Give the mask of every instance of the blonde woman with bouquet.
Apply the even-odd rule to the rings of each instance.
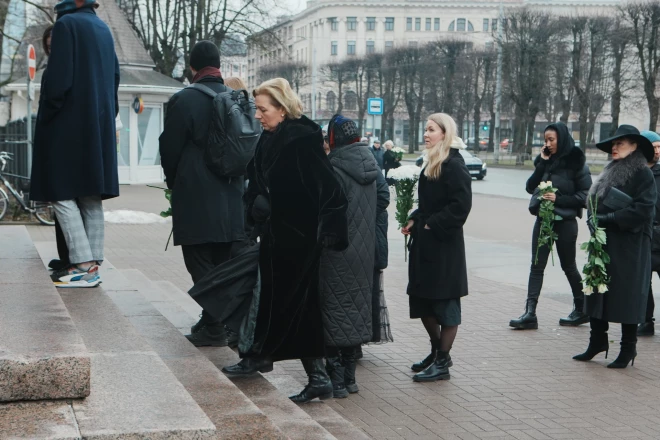
[[[387,140],[384,145],[385,149],[383,160],[384,165],[383,166],[385,173],[386,178],[389,170],[397,168],[401,166],[399,154],[395,151],[400,149],[394,149],[394,144],[392,140]]]
[[[453,364],[449,353],[461,322],[461,309],[460,298],[468,294],[467,274],[463,228],[472,207],[471,177],[459,150],[466,146],[457,135],[456,122],[448,115],[441,112],[429,116],[424,136],[428,159],[424,164],[418,183],[419,207],[410,215],[407,225],[400,231],[405,235],[411,235],[408,292],[411,319],[420,318],[431,340],[431,353],[422,361],[412,365],[411,369],[418,373],[412,379],[417,382],[427,382],[450,379],[449,369]]]

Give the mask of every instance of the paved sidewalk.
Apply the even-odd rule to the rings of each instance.
[[[406,294],[407,267],[403,259],[403,242],[393,226],[390,232],[390,265],[385,274],[386,292],[395,343],[365,347],[357,377],[361,392],[346,399],[329,401],[335,410],[375,439],[622,439],[660,439],[660,336],[640,339],[635,366],[622,370],[609,370],[604,366],[618,356],[620,328],[613,324],[610,334],[610,355],[607,362],[602,354],[590,363],[578,363],[570,358],[587,347],[589,327],[561,328],[556,322],[570,310],[565,301],[558,302],[543,295],[539,306],[540,329],[535,331],[517,331],[507,328],[508,321],[522,312],[525,290],[506,283],[471,275],[469,296],[462,301],[463,319],[452,354],[454,362],[451,380],[427,384],[412,383],[409,365],[427,356],[430,346],[420,320],[409,320]],[[170,224],[140,226],[107,225],[106,254],[117,268],[137,268],[152,280],[169,280],[185,291],[192,285],[178,247],[162,252],[170,230]],[[106,209],[138,209],[157,213],[164,207],[157,190],[130,190],[126,196],[106,204]],[[29,228],[34,240],[55,240],[52,228],[35,226]],[[306,379],[300,362],[290,361],[282,364],[303,383]],[[506,270],[524,280],[528,266],[521,263]],[[474,195],[475,207],[494,202],[486,196]],[[477,249],[484,238],[467,238],[468,249]],[[468,225],[467,235],[479,235]],[[523,242],[519,248],[528,249]]]

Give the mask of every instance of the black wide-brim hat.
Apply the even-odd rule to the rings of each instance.
[[[624,124],[618,127],[613,137],[606,139],[596,144],[598,149],[611,155],[612,149],[613,141],[624,138],[630,139],[636,143],[638,148],[645,156],[648,162],[652,162],[654,158],[654,148],[651,142],[647,138],[640,134],[639,130],[633,126]]]

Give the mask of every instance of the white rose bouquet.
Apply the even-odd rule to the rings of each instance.
[[[596,196],[595,200],[590,197],[588,201],[593,215],[588,220],[593,224],[590,228],[591,236],[589,240],[581,245],[581,249],[587,252],[587,261],[583,268],[583,273],[585,276],[583,280],[583,291],[586,295],[590,295],[595,292],[603,294],[608,291],[608,286],[610,278],[607,272],[606,265],[610,263],[610,257],[604,248],[607,242],[607,236],[604,228],[598,226],[598,221],[596,217],[598,199]]]
[[[397,160],[400,161],[403,159],[403,155],[404,155],[406,151],[403,149],[399,147],[395,147],[391,150],[395,155]]]
[[[400,228],[406,226],[408,222],[408,217],[410,212],[413,207],[415,201],[414,197],[415,191],[415,187],[419,179],[420,171],[419,167],[411,165],[406,165],[389,171],[388,178],[395,180],[396,202],[396,212],[395,216]],[[408,236],[405,236],[404,242],[405,256],[405,261],[407,261],[407,252]]]
[[[554,255],[553,250],[554,242],[559,238],[553,228],[554,221],[563,219],[559,216],[556,216],[554,212],[555,203],[550,200],[546,200],[542,197],[548,193],[556,193],[558,189],[553,187],[551,181],[547,181],[545,182],[541,182],[538,187],[539,191],[538,199],[541,200],[538,217],[541,219],[541,223],[539,235],[537,243],[537,248],[535,258],[535,264],[538,264],[538,256],[540,248],[545,245],[548,245],[552,258],[552,263],[554,267]]]

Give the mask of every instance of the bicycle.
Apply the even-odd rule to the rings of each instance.
[[[8,160],[13,160],[13,154],[8,152],[0,152],[0,181],[15,198],[23,210],[35,216],[42,225],[55,226],[55,216],[53,207],[50,203],[30,201],[26,202],[22,191],[16,191],[3,173]],[[0,186],[0,220],[3,219],[9,206],[9,198],[6,192]],[[19,175],[14,177],[25,178]]]

